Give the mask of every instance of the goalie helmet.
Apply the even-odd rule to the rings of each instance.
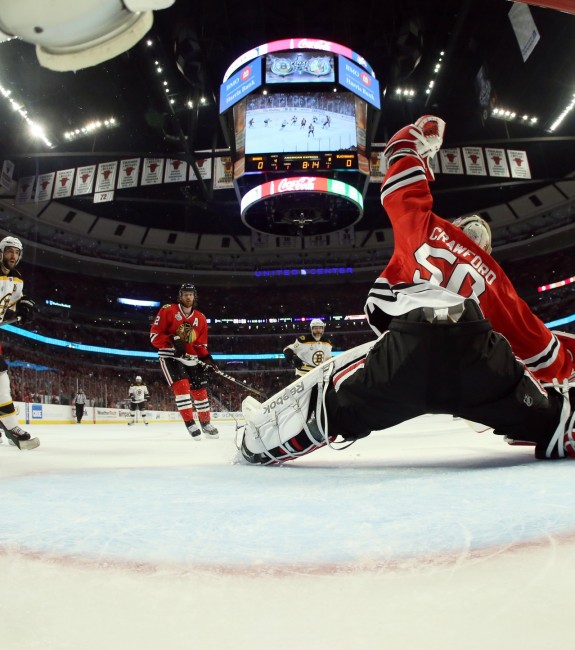
[[[491,231],[487,222],[478,215],[473,215],[468,217],[461,217],[455,220],[452,224],[463,230],[464,233],[482,249],[491,254],[492,247],[491,242]]]
[[[321,338],[325,330],[325,324],[319,319],[313,319],[310,323],[310,330],[314,339],[317,341]],[[321,328],[321,333],[314,333],[314,328]]]
[[[0,262],[2,262],[5,248],[12,247],[18,249],[20,254],[16,264],[18,264],[22,257],[23,251],[23,247],[21,242],[18,238],[11,236],[7,236],[0,241]]]

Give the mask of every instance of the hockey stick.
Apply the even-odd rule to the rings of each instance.
[[[257,395],[262,399],[267,400],[268,398],[265,394],[260,391],[237,380],[231,376],[217,368],[198,359],[198,364],[205,368],[209,368],[216,374],[239,386],[245,390],[253,393]]]
[[[20,316],[15,316],[1,322],[0,325],[1,326],[15,324],[19,322],[20,322],[21,318]]]

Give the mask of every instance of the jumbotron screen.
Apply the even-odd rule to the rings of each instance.
[[[276,54],[268,54],[265,58],[265,84],[272,84],[330,82],[335,82],[335,68],[333,55],[325,53],[311,52],[298,52],[289,51]]]
[[[313,151],[318,152],[357,150],[356,106],[354,94],[345,92],[301,92],[299,93],[276,93],[251,95],[246,98],[245,131],[245,154]]]

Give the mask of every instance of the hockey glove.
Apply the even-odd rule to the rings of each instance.
[[[204,371],[208,373],[220,370],[217,364],[210,353],[204,357],[200,358],[204,365],[203,366]]]
[[[288,362],[296,369],[300,369],[304,364],[304,363],[291,348],[287,348],[284,352],[284,354]]]
[[[16,312],[20,319],[20,322],[23,323],[33,320],[36,309],[35,302],[31,299],[24,296],[17,302],[16,308]]]
[[[174,349],[174,358],[182,358],[185,354],[186,350],[185,349],[185,345],[182,339],[179,336],[175,335],[169,338],[171,338],[172,345]]]

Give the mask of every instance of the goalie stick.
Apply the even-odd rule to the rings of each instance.
[[[205,368],[210,368],[214,373],[239,386],[245,390],[254,393],[265,400],[269,397],[260,391],[237,380],[231,376],[217,368],[198,359],[198,364]]]

